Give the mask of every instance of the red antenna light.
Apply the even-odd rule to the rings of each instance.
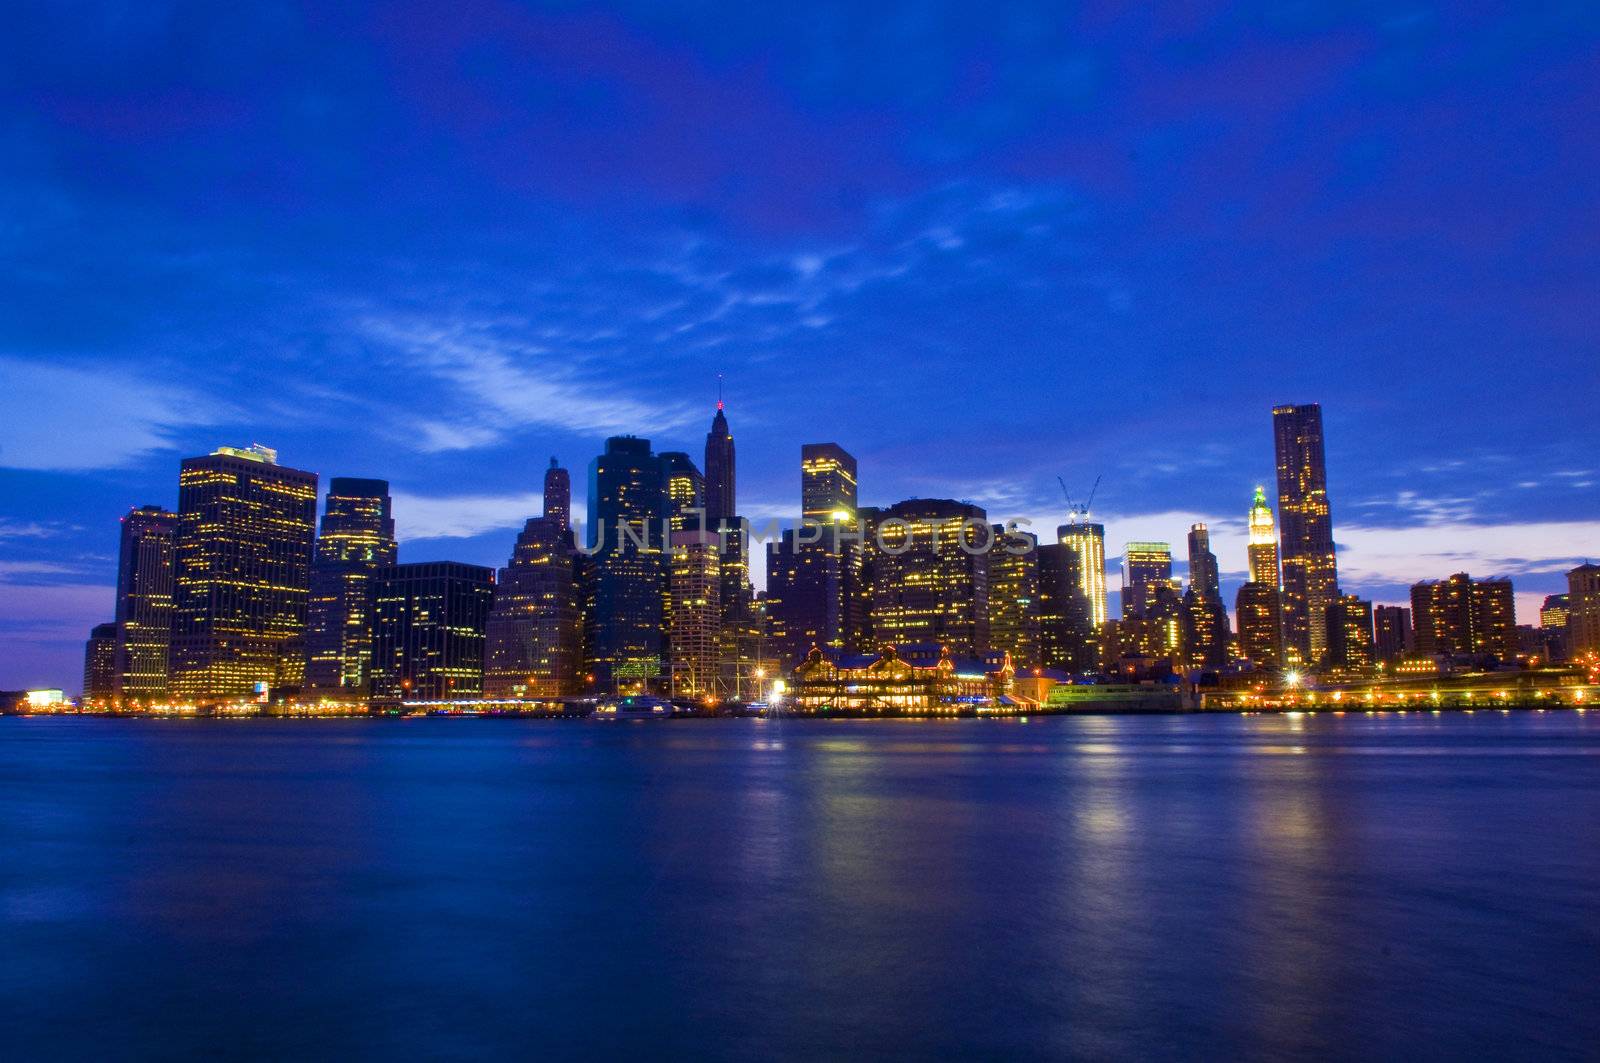
[[[721,412],[724,408],[724,404],[722,394],[723,374],[717,374],[718,388],[718,395],[716,407]]]

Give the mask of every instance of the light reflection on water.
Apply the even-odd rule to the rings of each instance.
[[[247,1050],[278,1055],[521,1053],[616,1055],[1185,1055],[1580,1055],[1600,1038],[1600,856],[1588,840],[1600,809],[1600,716],[1495,714],[1036,718],[1028,722],[719,721],[622,726],[568,721],[272,722],[0,720],[0,1028],[29,1054],[145,1055]]]

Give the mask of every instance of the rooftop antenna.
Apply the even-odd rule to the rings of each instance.
[[[717,409],[720,411],[724,409],[723,392],[723,385],[724,375],[721,373],[717,373]]]

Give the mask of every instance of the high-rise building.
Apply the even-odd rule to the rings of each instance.
[[[494,592],[494,572],[491,568],[454,562],[429,562],[393,565],[379,569],[374,577],[373,604],[374,631],[371,679],[375,699],[424,700],[479,697],[483,694],[486,630]]]
[[[723,401],[719,398],[711,427],[706,436],[704,455],[705,489],[705,505],[708,528],[714,531],[722,527],[724,523],[737,520],[735,445],[725,413]]]
[[[722,656],[727,665],[729,689],[739,686],[740,664],[753,654],[759,657],[761,626],[756,620],[750,578],[749,539],[737,508],[735,445],[720,396],[713,421],[706,438],[704,456],[706,528],[721,535],[719,596],[721,604]]]
[[[1327,649],[1326,611],[1338,593],[1336,561],[1327,488],[1322,415],[1318,404],[1277,406],[1273,409],[1281,546],[1280,558],[1286,653],[1305,664],[1319,664]]]
[[[1373,611],[1371,602],[1354,595],[1339,595],[1329,608],[1329,646],[1326,659],[1331,666],[1349,672],[1361,672],[1370,668],[1374,662]]]
[[[1266,499],[1264,487],[1257,485],[1248,517],[1248,562],[1249,580],[1276,588],[1280,586],[1279,549],[1276,525],[1272,510]]]
[[[1159,589],[1169,587],[1172,576],[1172,560],[1170,544],[1163,542],[1129,542],[1124,547],[1122,577],[1122,615],[1124,619],[1145,617],[1151,612]]]
[[[1057,527],[1057,542],[1075,555],[1074,567],[1078,586],[1088,606],[1091,632],[1096,632],[1109,618],[1105,572],[1105,530],[1102,524],[1078,520]]]
[[[802,517],[819,523],[828,524],[838,520],[853,521],[856,515],[857,501],[857,464],[855,458],[835,443],[815,443],[802,445],[801,462]]]
[[[1203,522],[1192,525],[1187,538],[1190,587],[1200,594],[1221,601],[1220,577],[1217,559],[1210,547],[1209,530]]]
[[[891,645],[940,644],[957,656],[976,656],[989,649],[988,556],[986,546],[989,530],[984,509],[968,503],[937,499],[912,499],[883,509],[873,547],[871,624],[875,640]]]
[[[671,532],[670,579],[670,680],[673,693],[680,695],[714,694],[718,684],[722,617],[720,601],[721,575],[719,560],[721,541],[715,533],[693,527]]]
[[[168,693],[169,667],[175,591],[175,541],[178,515],[153,505],[134,509],[121,520],[117,590],[114,699],[120,702],[144,702],[163,699]]]
[[[1375,653],[1378,660],[1387,664],[1401,660],[1415,651],[1410,609],[1398,606],[1379,605],[1374,608],[1375,638]]]
[[[1569,658],[1576,661],[1589,660],[1590,656],[1600,654],[1600,565],[1586,563],[1568,571],[1568,609],[1565,644]]]
[[[1519,651],[1512,583],[1507,577],[1475,581],[1466,573],[1457,573],[1443,580],[1426,580],[1413,585],[1411,593],[1415,648],[1418,655],[1426,657],[1440,656],[1491,655],[1506,661],[1514,659]]]
[[[569,532],[571,528],[571,510],[570,477],[568,470],[560,465],[557,458],[552,456],[544,477],[543,492],[543,516],[563,532]]]
[[[508,564],[500,570],[486,629],[484,694],[494,697],[538,697],[576,694],[583,686],[580,660],[582,624],[575,555],[570,530],[563,525],[559,512],[553,515],[547,498],[544,516],[528,519],[518,537]]]
[[[1192,584],[1182,597],[1182,641],[1187,667],[1197,671],[1221,669],[1229,663],[1230,628],[1227,613],[1220,594],[1203,594]]]
[[[661,528],[671,515],[665,468],[647,440],[629,436],[608,438],[604,452],[590,465],[588,499],[593,574],[585,620],[585,648],[589,672],[601,690],[642,689],[661,676],[665,634],[664,608],[667,584],[666,547]]]
[[[989,648],[1009,653],[1016,669],[1040,665],[1039,587],[1039,559],[1037,537],[1031,533],[997,524],[992,527],[993,539],[989,557]]]
[[[1062,535],[1059,543],[1038,545],[1038,612],[1040,663],[1045,667],[1071,673],[1093,672],[1099,665],[1099,626],[1094,622],[1092,601],[1084,589],[1086,583],[1095,585],[1084,577],[1083,569],[1098,553],[1100,578],[1098,586],[1104,590],[1103,536],[1095,537],[1084,532],[1085,527],[1100,527],[1075,525],[1080,534],[1070,537]]]
[[[397,548],[388,482],[374,479],[338,477],[330,479],[311,578],[306,637],[307,655],[305,687],[324,695],[356,697],[368,692],[372,645],[371,597],[374,572],[397,561]]]
[[[1236,596],[1235,611],[1237,617],[1239,648],[1242,656],[1261,668],[1278,668],[1284,665],[1282,634],[1281,594],[1275,585],[1262,582],[1251,581],[1242,585]]]
[[[1568,627],[1570,595],[1566,594],[1546,595],[1541,607],[1539,627],[1543,645],[1543,654],[1548,660],[1563,661],[1568,658]]]
[[[117,624],[113,622],[95,625],[86,641],[83,680],[83,697],[86,703],[92,703],[97,707],[109,707],[116,698],[116,670]]]
[[[317,475],[279,465],[275,451],[259,445],[244,449],[223,447],[209,455],[181,462],[176,556],[175,607],[171,657],[171,693],[188,701],[205,702],[250,696],[262,685],[300,687],[305,671],[305,632],[317,504]]]

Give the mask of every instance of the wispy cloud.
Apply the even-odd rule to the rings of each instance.
[[[403,543],[410,540],[469,538],[497,530],[507,532],[506,549],[509,554],[513,536],[527,518],[543,512],[542,494],[537,492],[503,495],[425,496],[396,491],[392,495],[398,535]]]
[[[217,404],[180,385],[157,384],[134,375],[103,368],[88,369],[0,356],[0,376],[7,382],[0,392],[0,466],[16,469],[74,471],[126,467],[149,453],[173,449],[173,434],[178,428],[214,423],[219,413]]]

